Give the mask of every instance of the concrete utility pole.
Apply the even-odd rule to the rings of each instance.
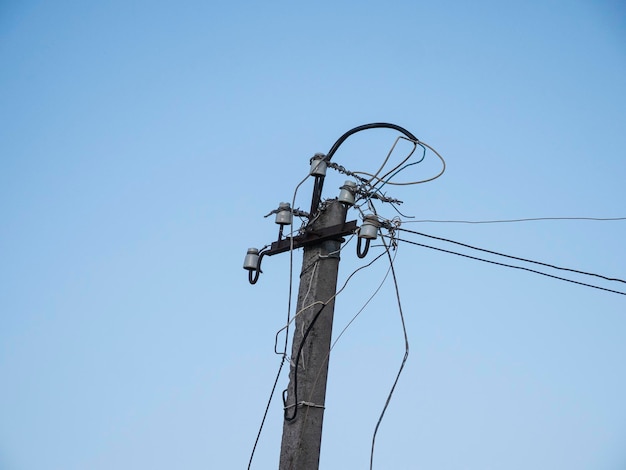
[[[323,241],[305,246],[297,305],[297,312],[302,312],[296,317],[291,359],[291,364],[282,439],[279,470],[318,470],[319,464],[322,430],[334,307],[334,296],[336,292],[341,238]],[[347,207],[337,200],[329,201],[325,209],[311,227],[313,232],[335,226],[345,224]],[[315,321],[302,347],[303,338],[312,321]],[[316,321],[315,316],[323,308]],[[299,363],[295,363],[299,355]]]
[[[355,195],[375,198],[384,202],[402,202],[386,198],[371,186],[368,181],[358,177],[365,185],[365,192],[353,181],[346,181],[337,199],[321,202],[324,179],[332,157],[345,140],[353,134],[370,129],[386,128],[398,131],[416,145],[420,142],[415,136],[405,129],[394,124],[379,122],[356,127],[343,134],[333,145],[327,155],[315,154],[311,160],[310,175],[315,178],[310,214],[291,208],[289,203],[281,203],[278,209],[271,212],[276,214],[276,223],[280,225],[278,240],[260,250],[249,247],[243,266],[248,272],[248,281],[255,285],[261,272],[261,261],[264,256],[271,256],[304,247],[304,252],[293,338],[289,383],[285,400],[284,420],[279,470],[318,470],[319,461],[334,308],[334,297],[336,293],[340,248],[344,236],[358,232],[357,256],[363,258],[367,253],[370,240],[375,238],[380,225],[378,218],[374,215],[364,217],[362,227],[358,228],[356,220],[346,222],[347,208],[355,204]],[[310,221],[299,234],[283,237],[283,226],[292,225],[292,215],[305,216]],[[333,166],[340,172],[354,176],[342,167]],[[360,244],[362,239],[366,240],[363,252]],[[371,178],[377,180],[378,173]],[[254,455],[253,449],[250,461]]]

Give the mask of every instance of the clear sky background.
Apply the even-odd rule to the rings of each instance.
[[[325,152],[348,128],[386,120],[404,127],[441,152],[449,167],[443,177],[423,185],[388,189],[388,195],[403,200],[402,212],[422,220],[490,220],[535,217],[626,217],[626,10],[621,1],[421,1],[215,2],[110,1],[102,2],[2,0],[0,14],[0,470],[245,469],[280,360],[273,352],[274,335],[286,319],[290,256],[267,257],[258,285],[250,286],[241,264],[247,248],[274,242],[278,228],[265,214],[291,197],[314,152]],[[410,357],[378,434],[374,469],[625,470],[626,464],[626,297],[402,243],[396,257],[397,278],[411,346]],[[405,350],[393,285],[389,280],[337,344],[331,356],[321,469],[368,469],[371,435]],[[626,221],[549,221],[486,225],[411,223],[403,227],[526,258],[626,279]],[[397,134],[378,129],[353,136],[332,159],[350,170],[376,171]],[[336,301],[335,334],[345,326],[381,282],[389,265],[383,259],[354,277]],[[275,396],[253,463],[255,469],[277,468],[282,428],[282,402]],[[423,163],[405,171],[406,179],[427,178],[440,169],[431,153]],[[353,242],[342,255],[340,283],[359,265]],[[323,196],[336,197],[344,176],[331,174]],[[296,206],[309,209],[311,182],[299,191]],[[411,240],[471,254],[469,250],[411,235]],[[626,284],[570,276],[624,292]],[[294,255],[296,279],[302,256]],[[288,384],[283,372],[278,392]],[[397,215],[390,206],[382,215]]]

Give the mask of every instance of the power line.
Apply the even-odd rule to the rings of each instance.
[[[472,256],[436,247],[431,246],[408,240],[397,238],[395,240],[443,252],[453,254],[459,256],[484,262],[501,266],[527,271],[548,277],[584,286],[626,296],[626,292],[623,292],[610,289],[581,282],[553,275],[549,274],[543,272],[520,266],[511,265]]]
[[[526,218],[514,219],[492,220],[477,221],[463,220],[436,220],[428,219],[407,221],[403,223],[448,223],[471,224],[486,224],[507,223],[511,223],[535,221],[552,221],[565,220],[574,221],[578,220],[589,221],[617,221],[626,220],[626,217],[605,218],[585,217],[542,217],[538,218]]]
[[[603,275],[567,268],[557,266],[550,264],[514,256],[501,253],[477,247],[459,242],[444,238],[426,234],[406,229],[398,228],[397,231],[402,231],[434,239],[451,243],[479,251],[525,262],[527,262],[544,266],[559,270],[562,270],[600,278],[611,281],[626,283],[626,281],[618,278],[611,278]]]

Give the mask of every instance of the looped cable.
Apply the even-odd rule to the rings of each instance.
[[[262,273],[261,266],[261,264],[263,257],[266,253],[266,251],[261,251],[259,254],[258,265],[257,269],[252,269],[248,271],[248,279],[250,284],[255,285],[258,280],[260,273]]]
[[[365,248],[363,252],[361,249],[361,243],[363,239],[364,238],[358,237],[357,246],[357,256],[360,258],[364,258],[367,254],[369,250],[370,244],[371,239],[365,239]]]

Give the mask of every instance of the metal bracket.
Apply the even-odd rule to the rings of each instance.
[[[293,247],[294,249],[321,242],[326,240],[337,239],[356,232],[357,228],[357,221],[353,220],[345,223],[317,230],[311,230],[302,235],[286,238],[272,243],[271,246],[264,254],[270,256],[288,251]]]

